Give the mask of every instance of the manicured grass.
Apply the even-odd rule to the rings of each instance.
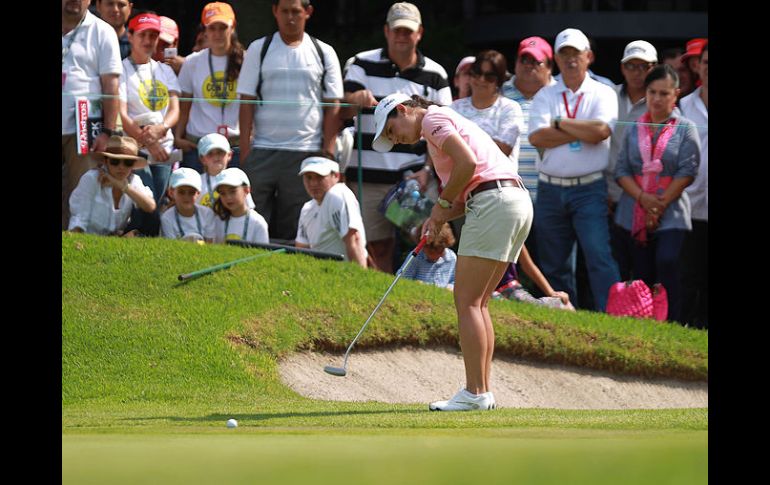
[[[62,234],[62,469],[64,483],[255,483],[394,483],[477,483],[477,478],[500,483],[705,483],[708,419],[706,409],[589,411],[534,409],[504,409],[483,413],[429,413],[425,406],[315,401],[297,395],[278,380],[277,359],[298,349],[345,350],[394,277],[341,263],[278,253],[182,284],[176,275],[253,255],[259,251],[229,246],[207,246],[157,239],[125,239]],[[569,313],[509,302],[492,302],[497,335],[497,353],[637,375],[708,379],[708,333],[698,330],[586,312]],[[458,344],[451,293],[402,279],[356,346]],[[239,420],[239,429],[227,430],[223,424],[231,416]]]

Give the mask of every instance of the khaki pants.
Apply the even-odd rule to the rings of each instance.
[[[82,175],[88,170],[97,166],[90,155],[78,155],[76,152],[76,134],[62,135],[62,230],[67,230],[70,216],[69,207],[69,201],[70,195],[77,185]]]

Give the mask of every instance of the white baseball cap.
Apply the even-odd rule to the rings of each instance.
[[[324,157],[312,156],[314,157],[309,157],[303,160],[300,171],[299,170],[298,176],[308,172],[313,172],[322,176],[326,176],[333,172],[338,173],[340,172],[339,163]]]
[[[202,183],[200,174],[195,169],[183,167],[172,172],[169,181],[169,187],[176,188],[180,186],[190,186],[201,192],[202,187]]]
[[[226,152],[230,152],[231,148],[230,144],[226,137],[218,133],[210,133],[200,138],[198,142],[198,150],[199,156],[204,156],[214,149],[220,149]]]
[[[476,60],[475,56],[467,56],[462,59],[461,60],[458,64],[455,71],[455,75],[456,75],[462,70],[465,68],[470,68],[470,64],[471,66]]]
[[[579,51],[583,51],[590,50],[590,44],[588,39],[583,32],[577,29],[568,28],[558,34],[555,41],[555,51],[558,52],[564,47],[568,46],[573,47]]]
[[[221,171],[217,176],[213,185],[215,190],[221,185],[226,185],[236,187],[245,185],[250,187],[250,182],[247,175],[240,168],[228,168]]]
[[[385,136],[382,135],[387,121],[388,115],[398,104],[411,100],[411,97],[403,93],[394,93],[386,97],[379,102],[375,109],[374,115],[375,121],[375,135],[372,146],[375,151],[382,152],[389,152],[394,144]]]
[[[625,47],[621,63],[624,63],[632,59],[639,59],[651,63],[658,63],[657,52],[654,46],[643,40],[637,40],[632,42],[631,42]]]

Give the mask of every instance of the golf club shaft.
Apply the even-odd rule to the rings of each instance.
[[[207,274],[224,269],[226,269],[236,264],[250,261],[257,258],[271,255],[277,253],[285,252],[285,249],[278,249],[273,251],[244,258],[225,263],[208,268],[177,276],[179,281],[184,281]]]
[[[423,236],[418,244],[415,248],[408,256],[397,272],[396,277],[387,290],[354,339],[349,346],[344,357],[343,369],[345,369],[350,351],[355,343],[362,334],[369,323],[389,294],[403,273],[410,264],[414,257],[418,254],[425,244],[426,240],[426,236]]]

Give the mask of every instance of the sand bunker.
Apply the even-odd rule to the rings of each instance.
[[[449,348],[430,349],[418,348],[400,348],[374,351],[353,350],[348,361],[347,377],[336,377],[325,373],[322,368],[327,365],[342,367],[343,359],[340,354],[302,352],[293,354],[278,363],[281,380],[298,393],[309,398],[339,401],[376,401],[390,403],[422,403],[449,398],[464,385],[464,367],[460,350]],[[608,409],[642,409],[708,407],[708,384],[704,382],[692,382],[667,379],[644,379],[617,375],[580,368],[537,363],[496,357],[493,362],[491,384],[498,406],[511,408]]]

